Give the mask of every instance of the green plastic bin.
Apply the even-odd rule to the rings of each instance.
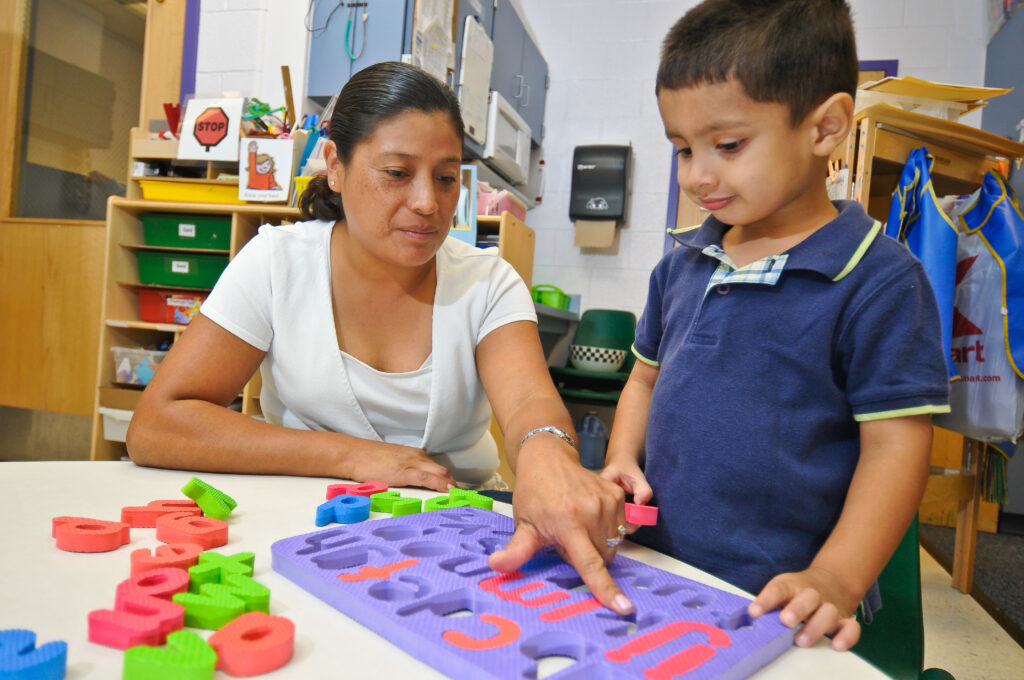
[[[200,288],[208,289],[213,287],[228,262],[227,255],[180,252],[136,251],[140,283],[166,286]]]
[[[228,250],[230,243],[231,219],[230,215],[208,215],[161,213],[147,213],[141,215],[145,245],[163,247]]]

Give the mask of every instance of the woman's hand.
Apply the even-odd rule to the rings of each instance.
[[[804,621],[803,627],[797,634],[793,642],[798,646],[807,647],[813,644],[824,635],[832,636],[831,646],[838,651],[848,650],[858,641],[860,634],[860,624],[851,617],[859,603],[856,597],[848,592],[836,576],[813,566],[803,571],[780,574],[771,580],[748,607],[749,616],[756,618],[773,609],[780,609],[780,621],[791,629]]]
[[[543,547],[554,546],[561,556],[574,567],[597,601],[621,614],[631,613],[633,606],[613,581],[605,566],[613,557],[616,548],[607,543],[618,536],[618,527],[624,523],[623,489],[582,468],[568,445],[553,437],[538,435],[529,439],[518,454],[516,486],[513,501],[516,530],[508,544],[489,558],[489,566],[496,571],[509,572],[517,569]]]
[[[379,481],[395,487],[404,486],[422,487],[445,493],[457,484],[447,468],[434,461],[421,449],[394,444],[366,440],[363,444],[353,447],[341,466],[339,477],[359,482]]]

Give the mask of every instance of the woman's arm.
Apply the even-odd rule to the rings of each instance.
[[[535,322],[521,321],[505,325],[489,333],[478,345],[476,356],[478,371],[505,439],[508,459],[517,476],[513,504],[517,530],[506,547],[490,556],[489,565],[497,571],[514,571],[543,546],[553,545],[573,565],[596,598],[603,604],[622,614],[632,611],[632,605],[612,580],[605,565],[613,556],[615,549],[607,546],[606,539],[617,537],[617,526],[624,524],[623,491],[617,486],[600,478],[580,465],[577,451],[560,438],[548,433],[534,434],[519,446],[526,434],[540,427],[553,426],[575,436],[570,417],[550,378]]]
[[[127,434],[128,453],[140,465],[207,471],[335,477],[359,481],[378,480],[395,486],[414,485],[444,491],[455,483],[446,469],[417,449],[371,441],[337,433],[300,430],[267,424],[227,408],[259,366],[266,353],[241,340],[200,313],[168,353],[138,403]]]

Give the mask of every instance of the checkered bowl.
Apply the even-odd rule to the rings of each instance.
[[[626,358],[626,350],[571,344],[570,349],[570,359],[573,366],[578,370],[613,373],[619,370]]]

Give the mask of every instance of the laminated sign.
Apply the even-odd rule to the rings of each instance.
[[[238,141],[244,98],[219,98],[217,99],[192,99],[187,103],[177,155],[177,159],[228,161],[238,161]]]

